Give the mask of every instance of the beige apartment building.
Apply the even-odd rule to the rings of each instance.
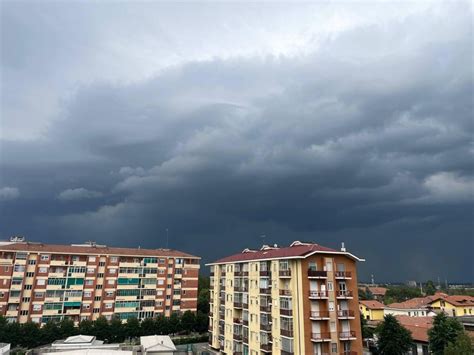
[[[17,241],[0,243],[0,314],[6,317],[8,321],[23,323],[29,321],[43,324],[50,320],[60,320],[66,317],[78,322],[85,319],[94,320],[101,316],[111,319],[114,314],[123,320],[133,317],[142,319],[160,314],[168,316],[173,312],[196,311],[199,266],[200,258],[183,252],[167,249],[116,248],[96,244],[92,242],[79,245],[50,245],[15,240]]]
[[[264,246],[259,250],[246,249],[240,253],[210,263],[211,273],[209,343],[213,349],[217,349],[226,354],[298,354],[339,354],[362,355],[362,342],[358,304],[356,262],[363,260],[346,251],[344,247],[339,251],[321,246],[317,244],[295,241],[288,247]]]

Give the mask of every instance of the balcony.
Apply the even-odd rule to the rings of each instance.
[[[242,322],[243,321],[239,318],[233,318],[233,322],[237,324],[241,324]]]
[[[260,326],[260,330],[268,332],[271,332],[271,328],[272,328],[271,324],[262,324],[261,322]]]
[[[330,315],[329,316],[329,311],[311,311],[310,314],[310,319],[315,320],[320,320],[329,319]]]
[[[248,292],[248,288],[247,288],[243,286],[235,286],[234,289],[235,292]]]
[[[293,337],[293,331],[291,330],[281,329],[280,335],[281,334],[282,336],[289,337]]]
[[[242,308],[242,302],[240,301],[236,301],[238,302],[234,302],[234,308]]]
[[[351,279],[351,272],[349,271],[335,271],[335,278],[338,279]]]
[[[343,353],[341,354],[346,355],[357,355],[357,352],[355,351],[343,351]]]
[[[323,271],[308,269],[308,278],[322,279],[326,279],[327,277],[327,271]]]
[[[279,277],[284,278],[285,278],[291,277],[291,270],[289,269],[287,270],[280,270],[279,273]]]
[[[210,277],[211,277],[215,276],[215,272],[213,271],[210,272]]]
[[[322,342],[331,341],[331,337],[329,332],[324,332],[322,333],[312,333],[311,336],[311,341],[316,342]]]
[[[242,334],[238,334],[234,333],[233,335],[233,339],[237,341],[242,341]]]
[[[328,295],[326,291],[309,291],[309,298],[312,299],[327,299],[328,297]]]
[[[261,351],[270,352],[272,351],[272,344],[268,343],[266,344],[260,344],[260,347]]]
[[[260,294],[271,294],[271,289],[269,288],[260,288]]]
[[[280,308],[280,315],[287,316],[292,316],[292,309],[286,309]]]
[[[294,352],[290,351],[287,351],[281,350],[281,355],[294,355]]]
[[[351,340],[356,339],[356,335],[355,331],[347,331],[343,332],[340,332],[339,335],[340,340]]]
[[[242,303],[242,308],[244,309],[248,309],[248,303]]]
[[[279,292],[280,295],[283,296],[291,296],[291,290],[285,289],[281,289]]]
[[[248,319],[244,319],[243,318],[242,323],[244,326],[248,326],[249,322],[248,323]]]
[[[243,335],[242,338],[242,342],[248,344],[248,335],[246,336],[247,335]]]
[[[267,313],[271,313],[271,306],[269,305],[262,306],[264,305],[260,306],[260,311],[263,312]]]
[[[235,277],[239,277],[248,276],[248,271],[244,271],[240,270],[239,271],[235,271],[234,274]]]
[[[221,320],[225,320],[225,314],[219,314],[219,319]]]
[[[352,299],[353,297],[353,292],[348,290],[343,290],[345,291],[337,291],[336,293],[336,297],[339,299]]]
[[[221,276],[226,276],[226,271],[221,271]]]
[[[355,318],[355,314],[354,311],[350,310],[339,310],[337,313],[339,319],[353,319]]]
[[[270,276],[270,271],[268,270],[261,270],[259,273],[260,276]]]

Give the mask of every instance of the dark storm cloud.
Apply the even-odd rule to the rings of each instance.
[[[455,11],[457,23],[437,17],[432,21],[414,16],[385,26],[354,29],[324,42],[317,51],[298,57],[237,58],[206,60],[173,67],[152,78],[132,84],[83,84],[76,94],[63,104],[61,117],[54,122],[44,140],[28,141],[2,141],[2,185],[21,190],[21,195],[3,204],[2,235],[25,233],[29,239],[63,242],[91,239],[117,245],[163,246],[166,228],[170,230],[170,246],[201,255],[207,261],[249,246],[258,248],[263,233],[267,243],[287,244],[294,239],[311,240],[334,247],[344,240],[350,249],[368,260],[362,267],[362,279],[374,272],[380,279],[397,280],[444,277],[454,280],[472,280],[471,255],[473,244],[472,225],[474,173],[472,167],[472,38],[469,12]]]

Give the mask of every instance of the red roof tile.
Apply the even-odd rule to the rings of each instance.
[[[384,296],[387,290],[387,288],[381,287],[368,287],[368,288],[373,295],[377,295]]]
[[[407,300],[407,301],[396,303],[389,304],[388,307],[394,308],[407,309],[423,308],[428,306],[431,301],[433,300],[433,296],[429,296],[425,297],[419,297]]]
[[[428,331],[432,326],[433,321],[433,317],[412,317],[401,315],[396,317],[400,324],[410,331],[412,333],[412,337],[415,341],[422,342],[428,342]]]
[[[14,244],[0,245],[0,251],[24,251],[46,253],[56,253],[79,254],[99,254],[131,256],[154,256],[173,257],[200,258],[184,252],[170,249],[153,249],[131,248],[124,248],[101,246],[80,246],[60,245],[36,243],[16,243]]]
[[[384,309],[385,307],[385,305],[378,301],[374,300],[360,300],[359,302],[368,308],[373,309]]]
[[[313,243],[311,244],[304,244],[285,247],[274,249],[268,249],[264,250],[252,251],[243,252],[226,257],[218,260],[212,263],[224,263],[245,261],[252,260],[260,260],[276,258],[304,257],[311,253],[316,252],[339,252],[333,249],[322,246]]]

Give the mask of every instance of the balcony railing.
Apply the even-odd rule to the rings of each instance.
[[[351,272],[349,271],[335,271],[335,278],[338,278],[347,279],[351,278]]]
[[[221,271],[221,276],[226,276],[226,271]]]
[[[268,276],[270,275],[270,271],[268,270],[262,270],[259,272],[260,276]]]
[[[271,289],[269,288],[260,288],[260,293],[263,294],[269,294],[271,293]]]
[[[242,335],[240,334],[235,334],[234,332],[233,337],[233,339],[238,341],[242,341]]]
[[[271,306],[269,305],[262,306],[264,305],[260,306],[260,311],[262,312],[271,313]]]
[[[215,274],[215,272],[213,271],[212,272],[211,270],[210,275],[212,278]]]
[[[308,269],[308,277],[317,278],[327,278],[327,271],[323,271],[319,270]]]
[[[280,270],[279,272],[279,276],[282,277],[291,277],[291,270],[289,269],[287,270]]]
[[[329,311],[311,311],[310,314],[310,318],[329,318]]]
[[[234,317],[233,322],[237,324],[241,324],[242,320],[239,318],[235,318]]]
[[[246,336],[247,335],[243,335],[242,338],[243,343],[249,344],[248,343],[248,335]]]
[[[260,344],[260,349],[263,351],[271,351],[272,349],[272,344],[268,343],[266,344]]]
[[[234,302],[234,308],[242,308],[242,302],[238,301],[236,302]]]
[[[280,334],[283,336],[289,337],[293,337],[293,332],[292,330],[282,329],[281,330]]]
[[[248,288],[247,288],[243,286],[235,286],[234,289],[235,292],[248,292]]]
[[[327,298],[328,296],[327,292],[325,291],[309,291],[309,297],[312,298]]]
[[[349,290],[344,290],[346,291],[337,291],[336,296],[338,298],[352,298],[353,296],[353,292]]]
[[[339,338],[342,339],[355,338],[356,336],[356,335],[355,331],[346,331],[344,332],[340,332],[339,334]]]
[[[244,309],[248,309],[248,303],[242,303],[242,308]]]
[[[221,320],[225,320],[225,314],[219,314],[219,319]]]
[[[312,341],[330,341],[331,337],[330,333],[328,332],[324,332],[320,333],[312,333],[311,338]]]
[[[338,314],[338,318],[350,318],[355,316],[355,314],[353,310],[340,310],[336,313]]]
[[[264,331],[271,332],[271,328],[272,328],[271,324],[260,324],[260,330]]]
[[[248,323],[248,319],[243,319],[242,322],[243,325],[248,326],[249,322]]]
[[[292,316],[292,309],[286,309],[280,308],[280,315],[288,316]]]
[[[285,289],[280,289],[279,295],[280,294],[282,296],[291,296],[291,290]]]

